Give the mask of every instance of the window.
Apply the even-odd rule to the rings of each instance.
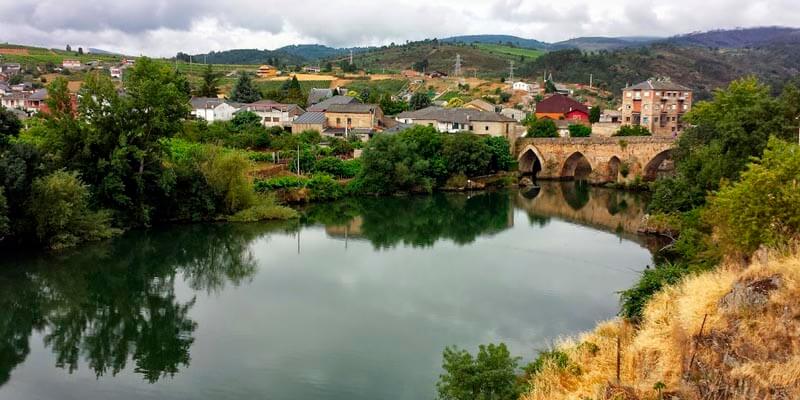
[[[662,93],[660,92],[656,92],[655,95],[656,97],[660,97]]]
[[[628,91],[626,95],[628,96],[626,97],[632,97],[632,92]]]
[[[471,124],[469,127],[470,132],[471,131],[473,131],[473,127]]]
[[[649,117],[645,116],[646,117],[642,117],[642,123],[647,124],[649,119]]]
[[[647,103],[646,105],[645,103],[644,108],[645,111],[649,109],[649,105]]]
[[[644,97],[650,97],[650,92],[648,91],[646,92],[644,92]]]
[[[347,124],[350,125],[352,124],[352,120],[351,118],[347,118]]]
[[[659,117],[654,117],[653,121],[656,122],[660,121],[659,120]]]
[[[488,131],[489,130],[489,126],[485,126],[485,131]]]
[[[626,122],[630,122],[631,118],[630,117],[626,117],[625,120]]]
[[[684,104],[683,106],[683,110],[688,110],[688,105]]]
[[[341,124],[341,120],[338,116],[336,119],[336,124],[337,126]]]
[[[631,105],[629,103],[627,106],[626,104],[626,109],[630,110],[631,109]]]

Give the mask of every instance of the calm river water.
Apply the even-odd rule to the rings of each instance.
[[[560,337],[589,329],[598,321],[613,317],[618,310],[617,291],[629,287],[652,258],[645,239],[633,234],[644,203],[634,195],[565,183],[550,183],[531,191],[357,199],[305,207],[302,220],[288,223],[188,225],[128,233],[117,239],[53,256],[4,254],[0,263],[0,399],[404,399],[433,399],[444,347],[454,344],[474,352],[479,344],[505,342],[514,354],[529,359]]]

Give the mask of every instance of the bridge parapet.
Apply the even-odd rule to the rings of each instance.
[[[520,138],[515,143],[515,153],[519,162],[520,171],[524,173],[532,173],[543,179],[572,179],[578,177],[594,183],[613,182],[630,182],[638,178],[644,180],[653,180],[659,173],[671,168],[670,158],[676,139],[669,137],[649,136],[651,137],[600,137],[578,138]]]

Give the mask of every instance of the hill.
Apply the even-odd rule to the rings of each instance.
[[[440,40],[440,42],[451,43],[463,43],[467,44],[476,43],[493,44],[510,45],[518,47],[533,49],[546,50],[551,46],[547,43],[532,39],[528,39],[510,35],[497,35],[485,34],[483,35],[466,35],[449,37]]]
[[[589,51],[612,50],[630,47],[637,47],[644,46],[661,39],[656,37],[579,37],[563,41],[554,43],[549,46],[549,50],[555,50],[572,48],[576,48],[585,51]]]
[[[756,28],[747,28],[728,30],[717,30],[705,32],[696,32],[677,36],[667,39],[667,42],[680,45],[689,45],[719,48],[734,48],[757,47],[779,43],[791,43],[800,44],[800,29],[785,27],[758,27]]]
[[[189,57],[196,62],[206,62],[212,64],[261,64],[284,65],[291,65],[302,64],[306,59],[291,53],[279,50],[239,49],[218,51],[213,51],[206,54],[195,54],[190,56],[183,53],[178,53],[178,59],[188,61]]]
[[[698,99],[708,98],[712,90],[725,85],[741,76],[755,75],[777,90],[800,73],[800,43],[776,43],[757,48],[722,49],[694,46],[682,46],[666,43],[659,43],[647,46],[607,52],[587,53],[574,49],[549,52],[524,65],[518,72],[523,76],[538,78],[544,73],[551,73],[556,81],[588,83],[591,73],[595,84],[618,95],[624,86],[658,76],[667,76],[694,89]]]
[[[350,49],[357,53],[365,51],[369,48],[334,48],[327,46],[315,44],[304,44],[302,45],[295,45],[285,46],[275,50],[275,51],[286,53],[308,61],[313,61],[341,56],[349,55]]]
[[[416,63],[419,70],[424,65],[427,71],[435,70],[447,73],[452,73],[457,55],[461,56],[463,72],[468,75],[476,74],[481,76],[497,77],[507,75],[510,60],[520,63],[540,55],[539,50],[523,49],[498,45],[453,43],[442,43],[435,39],[418,42],[413,42],[405,45],[383,47],[359,54],[354,57],[355,64],[360,68],[375,72],[388,71],[401,71],[405,69],[412,69]],[[528,54],[513,54],[520,51]]]

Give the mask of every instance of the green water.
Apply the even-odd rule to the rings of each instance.
[[[287,223],[189,225],[130,232],[115,240],[56,255],[2,254],[0,265],[0,399],[433,399],[444,346],[453,344],[473,350],[481,343],[505,341],[514,353],[528,359],[559,337],[591,328],[598,321],[613,317],[619,307],[616,291],[629,287],[652,258],[646,239],[626,231],[624,222],[640,218],[643,201],[632,195],[555,182],[536,190],[474,194],[441,194],[419,197],[368,198],[306,207],[302,220]]]

